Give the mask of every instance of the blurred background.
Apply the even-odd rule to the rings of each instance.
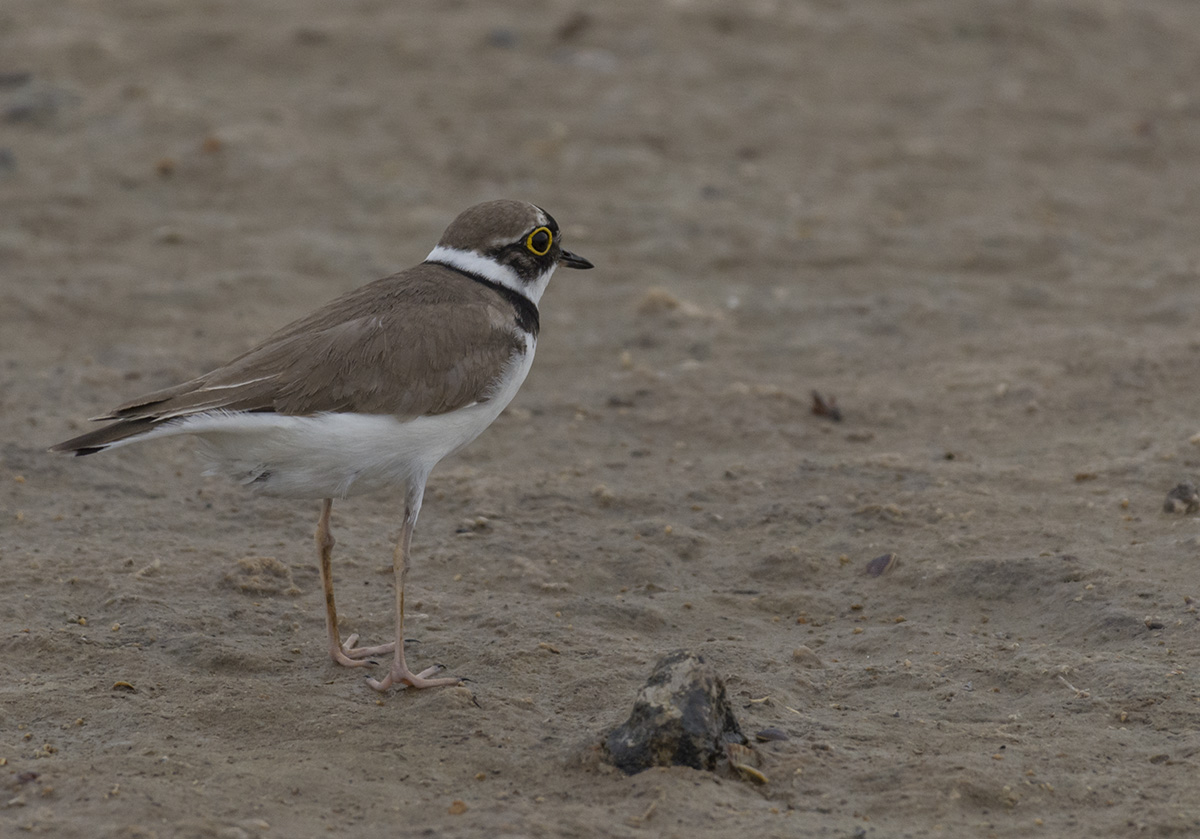
[[[1061,836],[1194,831],[1197,700],[1194,589],[1197,519],[1160,512],[1165,491],[1196,473],[1200,139],[1200,6],[1189,0],[748,0],[511,1],[7,0],[0,7],[0,556],[3,662],[0,772],[22,803],[0,810],[0,824],[68,836],[201,835],[389,835],[426,825],[442,835],[804,835],[1027,835],[1045,825]],[[497,196],[534,201],[558,218],[567,245],[598,269],[557,274],[543,302],[538,359],[521,394],[492,430],[434,475],[414,547],[421,653],[471,677],[477,703],[448,692],[383,700],[321,660],[321,611],[309,539],[315,511],[198,477],[188,441],[171,441],[77,462],[43,452],[122,399],[201,374],[337,294],[422,260],[460,209]],[[674,770],[624,780],[589,762],[601,730],[620,721],[657,656],[681,646],[699,650],[724,673],[745,728],[782,727],[792,739],[763,745],[765,788]],[[336,525],[346,621],[375,638],[390,631],[387,565],[398,519],[393,498],[341,504]],[[283,581],[246,578],[267,553],[283,564]],[[885,577],[864,577],[866,562],[889,551],[900,561]],[[843,421],[812,414],[813,389],[839,406]]]

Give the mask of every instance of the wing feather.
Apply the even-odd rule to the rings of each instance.
[[[518,329],[512,304],[496,293],[480,294],[483,286],[441,266],[425,264],[361,287],[276,332],[262,343],[218,369],[183,384],[156,391],[123,404],[98,419],[118,422],[53,447],[57,450],[85,452],[146,431],[170,420],[210,411],[268,411],[296,416],[348,411],[408,418],[448,412],[488,398],[516,354],[525,350],[525,335]]]

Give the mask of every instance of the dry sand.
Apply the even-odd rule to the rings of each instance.
[[[1198,832],[1200,518],[1161,511],[1166,491],[1200,471],[1197,365],[1200,361],[1200,5],[1189,0],[677,2],[206,2],[4,0],[0,19],[0,834],[67,837],[556,836],[1165,836]],[[71,461],[43,451],[116,402],[204,371],[340,292],[420,260],[455,213],[475,201],[504,195],[545,205],[596,271],[559,273],[545,298],[538,362],[516,402],[474,446],[436,470],[417,533],[411,587],[412,660],[444,662],[468,687],[380,695],[326,658],[312,535],[317,505],[265,499],[201,475],[186,439]],[[594,744],[623,717],[657,657],[677,647],[700,651],[723,673],[745,730],[781,727],[791,738],[758,747],[766,785],[680,768],[624,777],[598,764]],[[399,530],[397,499],[377,496],[335,506],[335,568],[344,627],[373,643],[391,633],[390,543]],[[810,413],[810,390],[837,397],[842,423]],[[867,577],[865,563],[889,551],[900,558],[892,573]]]

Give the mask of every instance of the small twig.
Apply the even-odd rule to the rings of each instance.
[[[1057,676],[1059,680],[1076,694],[1076,698],[1090,698],[1090,692],[1085,690],[1078,689],[1061,675]]]
[[[831,396],[827,400],[818,392],[814,390],[811,392],[812,400],[812,413],[817,416],[827,417],[836,423],[842,421],[842,414],[836,403],[836,398]]]
[[[660,787],[657,796],[648,806],[641,816],[633,816],[628,819],[629,823],[634,826],[638,826],[648,821],[655,811],[659,803],[665,799],[665,790]]]

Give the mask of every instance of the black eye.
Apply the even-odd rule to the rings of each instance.
[[[539,227],[529,234],[526,241],[526,246],[529,251],[539,256],[543,256],[547,254],[551,247],[553,242],[553,235],[549,229],[545,227]]]

